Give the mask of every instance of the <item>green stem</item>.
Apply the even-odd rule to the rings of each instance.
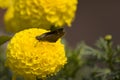
[[[113,53],[111,45],[111,41],[107,41],[108,53],[108,65],[111,71],[114,71],[113,62]]]

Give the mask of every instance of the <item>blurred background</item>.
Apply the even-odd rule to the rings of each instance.
[[[84,40],[87,44],[92,45],[94,45],[94,42],[100,37],[102,37],[106,35],[107,34],[111,34],[113,37],[114,44],[119,44],[120,42],[120,31],[119,33],[120,27],[120,0],[79,0],[78,9],[76,13],[76,17],[73,23],[71,28],[66,28],[67,33],[66,33],[65,37],[67,41],[67,44],[72,47],[74,48],[78,43]],[[5,11],[5,10],[0,9],[0,34],[1,36],[4,32],[6,30],[2,27],[4,26],[3,21],[3,15]]]

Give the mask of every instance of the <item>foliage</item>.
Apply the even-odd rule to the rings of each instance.
[[[66,49],[66,53],[68,58],[68,62],[66,66],[65,66],[63,70],[58,73],[57,76],[52,77],[51,79],[51,77],[47,80],[120,80],[120,67],[119,69],[120,63],[120,46],[118,45],[119,46],[114,46],[112,43],[111,38],[109,41],[109,39],[107,40],[103,38],[100,38],[97,42],[95,48],[92,47],[87,45],[84,43],[80,43],[76,49],[70,49],[67,47]]]
[[[12,38],[9,36],[0,36],[0,45],[1,45],[10,40]]]

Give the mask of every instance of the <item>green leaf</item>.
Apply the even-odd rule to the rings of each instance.
[[[10,40],[12,38],[9,36],[0,36],[0,45],[1,45]]]

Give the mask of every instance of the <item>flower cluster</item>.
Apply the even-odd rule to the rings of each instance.
[[[65,55],[64,46],[65,45],[61,44],[61,40],[59,39],[57,42],[53,43],[45,41],[38,41],[35,37],[44,33],[48,31],[42,29],[32,28],[33,29],[29,29],[21,31],[15,34],[15,35],[11,40],[8,45],[7,50],[7,58],[6,65],[12,70],[14,74],[22,76],[26,78],[35,79],[37,75],[37,77],[44,78],[49,75],[53,75],[61,69],[66,63],[67,59]]]
[[[37,40],[36,37],[37,36],[42,34],[48,32],[47,30],[51,30],[52,32],[51,28],[57,29],[58,28],[64,27],[65,25],[70,26],[74,18],[77,6],[78,0],[32,0],[4,0],[6,1],[0,0],[0,7],[5,8],[7,8],[7,11],[5,15],[4,22],[5,20],[6,29],[11,32],[15,32],[16,33],[8,44],[7,49],[6,56],[7,54],[6,62],[6,66],[7,66],[12,70],[15,75],[19,75],[24,77],[25,78],[33,80],[37,78],[44,78],[47,76],[56,74],[66,63],[67,61],[67,59],[65,55],[64,45],[61,43],[61,39],[59,39],[55,42],[50,42],[45,40],[43,41]],[[50,39],[52,38],[51,36]]]
[[[72,21],[73,21],[75,14],[77,6],[77,0],[61,0],[63,1],[59,0],[11,0],[9,1],[13,1],[12,5],[9,7],[7,12],[5,16],[5,21],[7,28],[8,31],[11,31],[16,32],[27,28],[34,27],[39,27],[45,29],[49,29],[54,25],[56,27],[64,27],[62,26],[66,25],[70,26]]]

